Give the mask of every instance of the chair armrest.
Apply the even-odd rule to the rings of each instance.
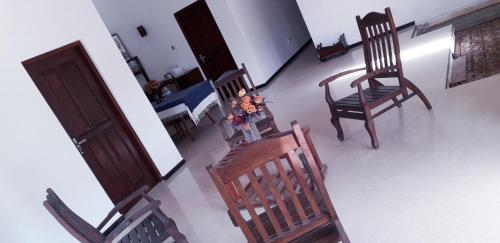
[[[134,222],[151,211],[152,212],[155,210],[159,210],[159,205],[160,207],[161,202],[157,200],[154,200],[154,201],[145,206],[132,214],[124,220],[114,229],[106,236],[106,242],[111,242],[115,238]]]
[[[327,84],[343,76],[353,73],[358,72],[364,70],[366,70],[366,66],[365,68],[361,68],[349,70],[339,73],[328,78],[324,80],[319,83],[319,86],[322,87]]]
[[[381,74],[387,73],[396,68],[394,67],[389,67],[381,69],[371,72],[362,76],[355,80],[351,83],[351,87],[353,88],[365,81],[371,78],[373,78]]]
[[[144,196],[149,187],[145,185],[140,188],[128,196],[117,204],[116,205],[108,214],[105,219],[101,222],[97,228],[100,231],[109,221],[117,212],[130,202],[140,196]]]

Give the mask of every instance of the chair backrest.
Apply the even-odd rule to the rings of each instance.
[[[386,8],[384,13],[370,12],[362,18],[358,15],[356,18],[359,30],[362,38],[365,61],[368,73],[386,68],[390,68],[394,75],[386,75],[384,76],[394,77],[397,72],[402,72],[401,67],[400,50],[396,26],[395,25],[390,8]]]
[[[245,235],[249,242],[271,242],[280,241],[287,242],[300,236],[322,225],[330,223],[337,217],[317,164],[298,123],[292,122],[293,132],[286,132],[245,145],[238,149],[232,151],[215,167],[211,166],[207,168],[217,188],[228,207],[232,216]],[[252,190],[262,203],[265,213],[258,214],[251,202],[249,196],[250,192],[241,184],[247,180]],[[250,220],[245,219],[238,209],[237,202],[241,202],[250,215]],[[305,154],[305,161],[301,161],[297,155],[301,152]],[[287,193],[279,193],[284,190]]]
[[[91,225],[77,215],[70,209],[63,202],[52,189],[48,188],[47,191],[47,199],[43,204],[47,209],[62,226],[71,234],[77,239],[81,242],[91,242],[93,243],[104,242],[105,236],[99,232],[96,228]]]
[[[238,94],[241,89],[245,89],[247,92],[251,91],[255,93],[257,92],[256,88],[248,72],[244,63],[242,63],[242,68],[237,70],[231,70],[224,73],[214,83],[215,88],[222,102],[224,102],[238,96]]]

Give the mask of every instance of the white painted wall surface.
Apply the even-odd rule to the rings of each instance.
[[[296,2],[288,0],[254,0],[250,1],[246,0],[227,0],[226,2],[230,9],[234,20],[240,31],[244,42],[247,46],[247,54],[239,56],[237,62],[239,66],[241,62],[245,63],[256,85],[263,84],[310,39],[306,26]],[[236,53],[237,48],[231,48],[232,52]]]
[[[397,27],[404,24],[414,21],[418,24],[441,15],[449,13],[487,1],[485,0],[385,0],[351,0],[347,2],[334,1],[330,0],[296,0],[299,6],[315,45],[321,42],[325,45],[330,45],[334,42],[338,41],[338,37],[344,32],[349,44],[355,43],[361,41],[355,18],[357,14],[363,16],[372,11],[383,12],[385,7],[391,7]]]
[[[0,1],[0,22],[4,23],[4,34],[0,40],[0,71],[2,75],[2,87],[0,91],[0,109],[2,116],[0,123],[0,155],[0,179],[2,198],[0,206],[0,226],[2,237],[1,242],[74,242],[73,238],[55,221],[42,205],[47,187],[53,187],[72,209],[95,226],[113,206],[107,196],[21,64],[25,60],[77,40],[81,40],[117,101],[149,153],[163,174],[173,168],[182,158],[151,107],[118,50],[90,0],[24,0],[22,1]]]
[[[188,70],[199,66],[175,19],[174,13],[195,1],[193,0],[176,0],[172,1],[156,0],[137,1],[135,0],[93,0],[95,5],[110,33],[118,33],[131,55],[138,56],[151,79],[155,79],[162,80],[164,75],[174,67],[179,65]],[[136,26],[144,25],[148,33],[146,37],[142,38],[137,31]],[[171,46],[176,46],[175,50],[171,50]]]
[[[294,1],[286,0],[275,0],[271,1],[259,0],[208,0],[206,1],[237,64],[245,63],[257,85],[264,83],[310,38],[306,27],[297,5]],[[93,0],[110,32],[119,34],[131,54],[139,56],[151,78],[161,79],[163,75],[176,65],[181,65],[187,70],[199,66],[174,17],[174,13],[195,1],[193,0],[174,0],[170,1],[154,0],[141,1],[127,0]],[[137,25],[144,25],[149,35],[145,38],[140,37],[136,29]],[[176,46],[175,50],[170,49],[172,45]],[[291,42],[286,41],[289,37]]]

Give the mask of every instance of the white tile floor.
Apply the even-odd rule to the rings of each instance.
[[[369,137],[361,121],[341,120],[346,139],[344,143],[336,140],[336,132],[329,122],[330,117],[324,98],[324,90],[317,85],[322,79],[337,72],[363,63],[362,52],[359,48],[342,57],[323,63],[318,62],[311,44],[264,92],[281,130],[288,130],[290,121],[295,120],[311,126],[313,139],[322,159],[329,167],[326,177],[326,184],[345,229],[352,242],[500,242],[500,116],[500,75],[450,89],[444,89],[450,42],[450,28],[444,28],[411,40],[411,30],[400,33],[405,75],[417,85],[428,97],[434,108],[430,113],[416,96],[405,103],[401,109],[395,109],[376,119],[375,123],[380,142],[380,150],[371,149]],[[232,226],[226,212],[226,208],[205,169],[207,165],[217,161],[229,150],[216,127],[205,120],[196,131],[198,138],[196,142],[184,141],[179,148],[187,163],[174,177],[155,188],[152,194],[163,202],[162,209],[175,220],[190,242],[246,242],[240,230]],[[334,97],[341,97],[355,91],[348,87],[353,77],[337,81],[334,86]]]

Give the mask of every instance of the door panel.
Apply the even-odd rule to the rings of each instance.
[[[25,67],[40,91],[85,160],[92,171],[111,199],[115,204],[134,191],[144,185],[154,186],[160,181],[160,174],[120,109],[80,43],[77,42],[23,62]],[[128,205],[124,212],[132,205]]]
[[[199,0],[174,14],[175,17],[187,41],[206,77],[213,80],[218,79],[225,71],[237,69],[236,64],[226,43],[205,1]]]

